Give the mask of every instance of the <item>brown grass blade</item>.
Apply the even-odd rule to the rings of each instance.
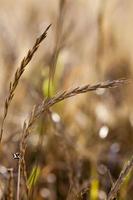
[[[40,43],[46,38],[48,29],[49,29],[51,25],[49,25],[45,30],[41,36],[36,39],[35,43],[32,48],[32,49],[29,50],[27,54],[23,59],[21,63],[19,68],[16,71],[12,82],[10,82],[9,91],[9,93],[5,101],[4,110],[4,112],[1,126],[0,135],[0,142],[1,142],[4,130],[4,126],[5,120],[7,116],[9,107],[14,95],[14,93],[20,79],[20,78],[25,70],[26,67],[31,60],[33,56],[39,47]]]

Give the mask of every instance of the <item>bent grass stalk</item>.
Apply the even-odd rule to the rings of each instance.
[[[120,79],[118,80],[108,81],[92,85],[88,84],[84,86],[80,87],[76,87],[76,88],[65,91],[62,92],[50,98],[46,98],[39,106],[34,106],[34,107],[27,122],[25,120],[23,127],[22,133],[22,137],[20,143],[20,156],[18,169],[18,173],[17,190],[17,200],[19,200],[20,184],[21,174],[21,168],[22,162],[21,164],[21,159],[24,159],[24,157],[26,149],[26,140],[30,133],[30,131],[31,127],[36,120],[41,116],[41,114],[45,112],[51,107],[57,103],[71,97],[79,94],[84,93],[91,91],[94,91],[101,88],[110,88],[119,86],[119,85],[124,83],[127,81],[124,79]],[[25,179],[25,183],[26,185],[26,181]]]
[[[80,87],[76,87],[76,88],[61,92],[62,93],[57,94],[51,98],[46,98],[39,106],[35,106],[30,117],[29,121],[27,122],[28,123],[24,122],[23,133],[26,135],[23,135],[24,139],[28,136],[28,133],[30,128],[34,122],[42,113],[46,111],[51,107],[57,103],[66,99],[82,93],[86,93],[92,91],[94,91],[101,88],[108,88],[117,87],[121,84],[125,83],[127,81],[124,79],[118,79],[120,80],[107,81],[93,85],[88,84],[84,86]]]
[[[94,91],[100,88],[108,88],[117,87],[121,84],[125,83],[127,81],[124,79],[120,79],[118,80],[108,81],[100,83],[93,85],[88,84],[84,86],[80,87],[76,87],[76,88],[61,92],[62,93],[57,94],[51,98],[47,98],[38,106],[34,106],[33,110],[32,111],[29,119],[27,122],[25,121],[23,126],[22,137],[20,145],[20,153],[22,153],[24,149],[25,145],[25,141],[27,138],[29,134],[30,130],[31,127],[37,118],[39,118],[42,113],[46,111],[51,107],[57,103],[58,103],[66,99],[71,97],[82,93],[86,93],[90,91]]]
[[[48,29],[50,28],[51,24],[45,29],[45,30],[41,36],[40,36],[36,39],[35,43],[32,48],[32,49],[29,50],[27,54],[23,59],[21,63],[19,69],[18,67],[16,71],[12,82],[10,82],[9,89],[9,93],[5,101],[4,109],[4,113],[3,115],[1,127],[0,134],[0,142],[1,142],[4,130],[4,126],[5,120],[7,116],[10,104],[14,96],[14,93],[20,79],[20,78],[25,70],[26,67],[31,60],[33,56],[39,47],[40,43],[46,38]]]

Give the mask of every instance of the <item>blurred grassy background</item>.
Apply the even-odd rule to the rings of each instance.
[[[15,70],[28,50],[33,45],[35,38],[43,32],[47,25],[52,24],[52,26],[48,33],[47,37],[27,68],[17,88],[15,97],[10,108],[5,129],[4,141],[1,146],[0,163],[0,199],[7,193],[7,189],[6,185],[8,177],[7,168],[14,168],[14,179],[16,179],[17,167],[16,161],[12,159],[12,154],[18,151],[20,136],[23,122],[26,119],[34,104],[39,104],[43,98],[47,97],[47,89],[49,73],[49,68],[56,50],[58,50],[57,58],[55,62],[56,66],[54,81],[51,91],[52,95],[59,91],[89,83],[93,83],[106,80],[111,80],[124,77],[132,79],[133,73],[133,58],[132,54],[133,46],[133,28],[132,24],[133,18],[133,4],[132,0],[94,0],[27,0],[9,0],[0,0],[0,98],[0,118],[2,118],[5,97],[7,96],[9,83],[13,75]],[[106,90],[101,89],[91,93],[74,97],[56,105],[52,108],[50,117],[45,114],[37,121],[28,140],[26,156],[26,163],[28,175],[28,183],[33,195],[31,199],[41,200],[42,199],[48,200],[79,199],[101,200],[106,198],[111,186],[111,180],[108,172],[110,171],[112,179],[116,181],[124,162],[132,155],[133,131],[133,110],[132,103],[133,99],[132,90],[132,83],[119,88]],[[121,190],[118,199],[123,200],[132,200],[133,193],[132,175],[131,173]],[[23,192],[21,196],[25,199]]]

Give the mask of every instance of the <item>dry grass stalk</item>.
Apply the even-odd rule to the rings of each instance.
[[[28,197],[29,191],[29,189],[27,183],[27,174],[26,165],[24,157],[23,156],[22,163],[22,173],[25,185],[25,188],[27,197]]]
[[[19,200],[20,198],[20,189],[21,175],[21,159],[19,156],[18,163],[18,171],[17,184],[17,195],[16,200]]]
[[[112,187],[114,183],[113,178],[109,169],[107,167],[107,174],[111,184]]]
[[[21,158],[23,158],[23,155],[26,148],[26,143],[25,142],[29,134],[29,130],[31,126],[33,123],[35,115],[36,110],[36,106],[34,106],[28,121],[27,124],[25,120],[23,127],[22,136],[20,143],[20,148]]]
[[[98,20],[97,23],[97,27],[98,25],[97,30],[98,28],[97,32],[98,30],[97,37],[98,37],[97,40],[97,46],[96,63],[95,68],[96,72],[100,73],[99,72],[98,70],[99,70],[101,66],[101,62],[102,56],[104,52],[104,31],[103,27],[105,18],[106,5],[106,1],[105,0],[101,0],[103,1],[100,1],[99,12],[97,20]]]
[[[125,80],[123,79],[119,79],[121,80],[108,81],[101,83],[100,83],[93,85],[88,85],[90,84],[80,87],[79,87],[66,91],[63,92],[54,96],[55,97],[45,99],[42,103],[42,104],[37,107],[34,107],[31,114],[29,119],[27,123],[25,122],[24,122],[22,138],[20,144],[20,152],[21,158],[23,158],[25,153],[26,145],[26,140],[29,134],[30,130],[31,127],[34,122],[42,113],[47,111],[50,107],[59,102],[65,99],[69,98],[78,94],[85,93],[90,91],[94,91],[100,88],[110,88],[115,87],[123,83],[125,83]]]
[[[8,196],[7,194],[7,200],[13,200],[14,199],[13,196],[13,168],[9,168],[11,169],[8,169],[9,175],[8,188],[8,194],[7,192]]]
[[[48,96],[50,96],[50,91],[51,83],[53,82],[56,68],[58,57],[60,53],[61,49],[62,37],[63,28],[63,24],[65,12],[66,0],[60,0],[59,3],[59,13],[57,19],[56,25],[55,40],[55,45],[53,51],[51,60],[49,68],[49,81],[48,92]]]
[[[54,96],[55,97],[45,99],[42,103],[42,104],[37,107],[35,105],[32,111],[28,121],[27,122],[25,121],[23,126],[22,137],[20,143],[20,155],[18,167],[18,175],[17,192],[17,196],[18,196],[17,200],[19,200],[20,184],[20,177],[22,161],[24,158],[26,147],[26,140],[30,132],[30,129],[34,122],[42,113],[47,111],[50,107],[59,102],[67,98],[69,98],[78,94],[85,93],[90,91],[94,91],[98,89],[99,88],[110,88],[115,87],[123,83],[125,83],[125,80],[123,79],[119,79],[121,80],[108,81],[101,83],[100,83],[93,85],[87,85],[80,87],[79,87],[66,91],[63,92]],[[25,181],[26,183],[26,180]]]
[[[125,83],[127,81],[124,79],[118,79],[120,80],[107,81],[100,83],[92,85],[88,84],[84,86],[80,87],[77,87],[73,89],[67,90],[69,91],[64,91],[60,93],[55,95],[54,97],[50,98],[46,98],[38,107],[34,107],[29,119],[27,123],[25,122],[24,121],[23,132],[22,141],[20,146],[23,148],[19,148],[22,150],[25,145],[25,141],[27,138],[29,134],[30,129],[35,120],[44,112],[46,112],[51,107],[57,103],[62,101],[66,99],[74,96],[79,94],[86,93],[90,91],[94,91],[101,88],[108,88],[117,87],[121,84]]]
[[[107,200],[114,200],[112,199],[116,198],[118,192],[125,179],[132,169],[133,167],[133,155],[131,159],[131,161],[130,159],[124,167],[119,176],[117,180],[113,185],[108,196]]]
[[[35,115],[35,108],[37,107],[34,107],[32,111],[28,122],[26,123],[25,121],[23,126],[22,137],[20,143],[20,151],[18,159],[18,172],[17,187],[17,200],[19,200],[20,194],[20,189],[21,173],[21,169],[22,169],[24,181],[25,183],[26,191],[27,197],[28,195],[27,177],[26,168],[24,157],[26,148],[26,140],[29,134],[30,124],[32,124],[33,119]]]
[[[22,161],[24,158],[26,147],[26,142],[28,135],[29,137],[30,129],[31,127],[37,118],[39,118],[42,113],[48,111],[50,107],[59,102],[66,99],[76,95],[78,94],[85,93],[90,91],[94,91],[100,88],[109,88],[116,87],[121,84],[125,83],[125,79],[122,79],[118,80],[108,81],[101,83],[100,83],[93,85],[89,85],[89,84],[84,86],[75,88],[67,91],[61,92],[61,93],[54,96],[55,97],[45,99],[42,103],[42,104],[37,107],[35,105],[32,111],[28,121],[27,122],[25,121],[23,126],[22,137],[20,143],[20,156],[18,166],[18,173],[17,190],[17,200],[19,200],[20,186],[21,173]],[[27,182],[26,179],[25,182]]]
[[[80,87],[76,87],[76,88],[61,92],[55,95],[54,97],[45,99],[40,106],[38,106],[37,110],[36,108],[37,112],[35,115],[36,118],[42,113],[47,110],[55,104],[66,99],[74,96],[79,94],[86,93],[92,91],[94,91],[101,88],[108,88],[117,87],[121,84],[125,83],[127,81],[124,79],[118,79],[120,80],[107,81],[103,82],[93,85],[88,84],[84,86]]]
[[[9,107],[14,95],[14,93],[20,79],[20,78],[25,70],[26,67],[31,60],[33,56],[39,47],[40,43],[46,38],[48,29],[49,29],[51,25],[49,25],[40,37],[37,38],[33,47],[28,52],[26,56],[27,57],[24,57],[21,63],[19,68],[16,70],[13,81],[11,83],[10,81],[9,92],[7,99],[6,97],[4,108],[4,113],[2,121],[1,129],[0,134],[0,142],[1,142],[3,134],[4,128],[4,123],[7,116],[8,111]]]

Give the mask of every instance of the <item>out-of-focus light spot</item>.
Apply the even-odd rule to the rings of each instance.
[[[98,173],[102,175],[106,174],[107,172],[107,168],[104,164],[100,164],[98,167]]]
[[[111,152],[116,153],[118,153],[120,150],[120,144],[118,143],[113,143],[110,148],[111,150]]]
[[[0,173],[2,174],[6,174],[7,172],[7,168],[1,165],[0,166]]]
[[[69,58],[69,52],[67,50],[63,50],[60,55],[60,60],[64,63],[68,62]]]
[[[100,88],[96,90],[96,94],[99,95],[103,95],[105,91],[105,88]]]
[[[104,191],[100,190],[99,193],[99,199],[101,200],[105,200],[107,197],[106,193]]]
[[[106,138],[109,132],[109,130],[108,126],[102,126],[99,131],[99,137],[103,139]]]
[[[52,120],[57,123],[60,122],[60,116],[56,113],[52,113]]]
[[[47,181],[50,183],[54,183],[56,181],[56,177],[55,174],[51,173],[47,176]]]
[[[44,198],[49,198],[51,193],[50,194],[50,190],[46,188],[42,188],[40,191],[40,195]]]
[[[96,105],[96,109],[95,110],[97,117],[101,122],[106,123],[111,122],[112,121],[112,117],[110,111],[109,110],[104,104],[100,103]]]

